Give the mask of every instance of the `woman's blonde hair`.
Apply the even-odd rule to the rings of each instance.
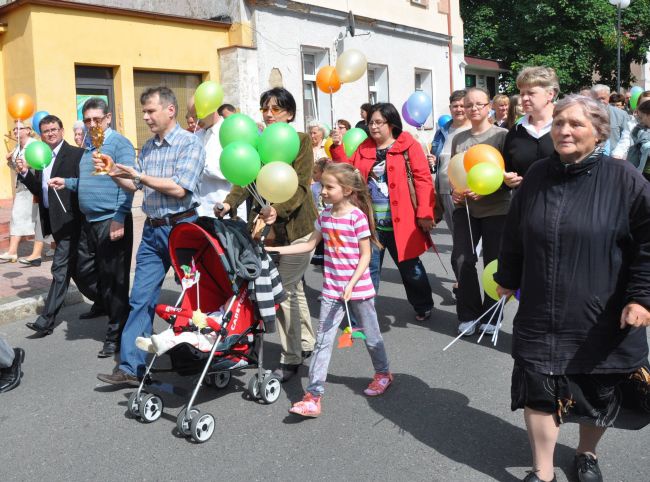
[[[323,173],[335,177],[341,187],[352,191],[349,200],[352,204],[361,210],[367,217],[371,235],[371,242],[380,247],[381,246],[376,236],[376,230],[370,195],[366,182],[362,177],[360,171],[351,165],[344,163],[330,163],[325,166]]]
[[[522,89],[523,86],[538,86],[554,92],[556,97],[560,91],[559,80],[555,71],[553,68],[541,66],[531,66],[521,70],[516,79],[517,88]]]

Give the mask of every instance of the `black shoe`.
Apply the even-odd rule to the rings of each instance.
[[[302,351],[301,354],[303,361],[307,359],[312,356],[313,351],[312,350],[308,350],[306,351]]]
[[[45,328],[32,322],[28,322],[25,326],[34,331],[39,335],[42,337],[52,334],[53,330],[50,328]]]
[[[30,259],[26,258],[19,258],[18,261],[20,263],[28,266],[32,266],[37,267],[41,265],[42,261],[42,260],[39,256],[39,258]]]
[[[106,312],[103,308],[99,307],[95,304],[93,304],[93,305],[89,311],[85,313],[83,313],[79,315],[79,319],[83,320],[96,318],[107,315],[106,314]]]
[[[25,354],[24,350],[20,348],[14,348],[15,357],[11,367],[2,370],[0,376],[0,393],[7,392],[17,387],[20,383],[22,375],[21,369],[21,365],[24,360]]]
[[[590,455],[582,453],[584,454],[576,454],[574,461],[576,468],[578,480],[581,482],[602,482],[603,480],[601,472],[599,468],[597,459]]]
[[[102,382],[113,385],[127,385],[139,387],[140,382],[136,376],[127,373],[123,371],[116,367],[112,374],[98,374],[97,377]]]
[[[107,358],[113,356],[120,351],[120,345],[116,342],[106,341],[103,346],[102,350],[98,351],[98,358]]]
[[[272,373],[279,378],[280,382],[283,383],[287,381],[293,377],[298,371],[298,370],[301,365],[297,365],[285,364],[281,363],[279,367]]]
[[[537,476],[535,471],[529,471],[527,476],[523,479],[523,482],[545,482]],[[554,475],[552,480],[547,482],[556,482],[557,480],[555,475]]]

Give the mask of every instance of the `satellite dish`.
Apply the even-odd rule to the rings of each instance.
[[[348,23],[347,30],[350,34],[351,38],[355,36],[355,23],[354,16],[352,11],[349,11],[348,16]]]

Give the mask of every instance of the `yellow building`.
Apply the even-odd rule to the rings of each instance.
[[[137,148],[151,135],[140,115],[139,95],[147,86],[166,85],[176,92],[179,103],[179,119],[186,113],[186,101],[200,82],[211,79],[219,80],[219,49],[244,43],[240,29],[228,23],[82,4],[60,0],[19,0],[0,8],[0,133],[8,134],[14,123],[7,110],[7,99],[17,93],[26,93],[34,99],[37,111],[46,111],[61,118],[66,130],[65,137],[68,142],[73,142],[72,124],[78,119],[78,108],[88,96],[97,95],[106,96],[113,111],[113,127],[131,140]],[[4,162],[0,164],[0,200],[12,198],[11,172]]]

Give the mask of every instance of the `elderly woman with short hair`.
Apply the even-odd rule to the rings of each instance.
[[[512,378],[512,410],[523,408],[533,454],[533,469],[524,480],[531,482],[554,480],[553,455],[561,423],[575,422],[580,424],[580,438],[575,459],[578,481],[601,481],[602,477],[596,456],[596,446],[607,428],[639,429],[650,423],[650,378],[646,329],[650,321],[650,185],[633,166],[602,154],[610,129],[607,108],[593,99],[581,96],[569,96],[555,105],[551,134],[556,152],[532,165],[513,199],[506,221],[495,279],[500,296],[509,296],[520,288],[520,305],[514,320],[512,354],[515,361]]]
[[[316,120],[308,122],[308,133],[310,137],[313,153],[313,159],[317,160],[326,157],[328,157],[324,146],[325,139],[329,134],[329,130],[320,122]]]
[[[515,188],[519,186],[527,170],[535,161],[549,156],[553,151],[553,145],[550,134],[554,104],[553,103],[559,92],[559,81],[554,69],[547,67],[526,67],[517,76],[516,83],[520,93],[524,115],[523,119],[511,128],[505,140],[504,150],[505,170],[504,181],[508,187]]]
[[[73,131],[75,144],[79,147],[83,148],[83,146],[85,139],[85,128],[82,120],[77,120],[73,125]]]

